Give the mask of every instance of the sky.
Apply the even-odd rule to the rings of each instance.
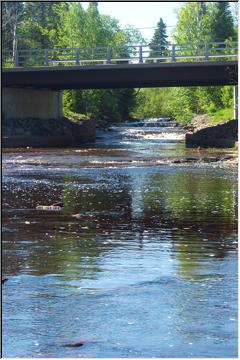
[[[158,22],[161,16],[167,27],[167,33],[169,37],[168,40],[171,41],[171,32],[173,28],[176,23],[176,16],[175,9],[179,8],[181,2],[153,2],[149,1],[143,2],[123,2],[99,1],[98,4],[99,12],[102,14],[106,14],[119,20],[120,26],[122,27],[130,24],[137,28],[139,28],[144,38],[150,41],[154,33],[154,29],[141,29],[144,28],[154,28]],[[88,2],[84,3],[84,8],[88,6]]]

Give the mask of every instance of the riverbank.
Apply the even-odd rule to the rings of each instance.
[[[238,135],[238,121],[234,119],[227,122],[221,122],[213,126],[209,126],[207,117],[204,115],[194,118],[191,124],[185,128],[188,132],[186,134],[186,147],[196,147],[200,146],[205,147],[231,148],[237,147]]]

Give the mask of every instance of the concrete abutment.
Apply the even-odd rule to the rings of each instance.
[[[88,120],[75,122],[63,116],[62,103],[62,96],[61,91],[57,91],[19,88],[10,88],[4,87],[2,91],[2,147],[68,147],[77,146],[83,143],[95,141],[96,135],[95,124],[95,120]]]
[[[6,87],[2,89],[2,110],[3,116],[5,120],[14,119],[39,119],[43,120],[54,119],[59,119],[63,116],[62,107],[62,96],[61,91],[40,90],[36,89],[12,88],[8,88]]]

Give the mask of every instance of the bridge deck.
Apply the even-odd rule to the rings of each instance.
[[[213,61],[191,62],[162,63],[140,64],[121,64],[115,65],[111,64],[105,65],[77,66],[69,66],[20,68],[4,68],[2,71],[2,86],[11,87],[21,87],[58,90],[65,89],[113,88],[152,87],[202,86],[225,85],[237,85],[237,77],[238,62],[229,60],[231,61]]]

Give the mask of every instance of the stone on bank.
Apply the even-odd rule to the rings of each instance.
[[[96,136],[95,119],[84,120],[76,122],[72,120],[63,117],[60,119],[51,119],[45,120],[28,118],[30,119],[3,119],[2,130],[2,147],[63,147],[68,146],[72,147],[80,145],[84,143],[95,141]]]

